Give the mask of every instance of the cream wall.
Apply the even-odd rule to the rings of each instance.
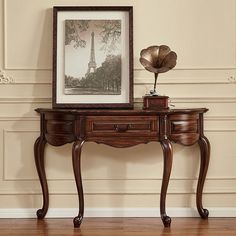
[[[235,149],[236,131],[236,0],[171,0],[118,0],[89,0],[56,0],[52,1],[42,0],[0,0],[0,69],[2,74],[0,80],[0,211],[4,208],[41,208],[42,195],[33,159],[33,144],[39,133],[39,117],[33,110],[38,107],[51,107],[52,41],[52,6],[60,5],[132,5],[134,11],[134,90],[136,105],[140,105],[140,99],[152,86],[153,80],[152,75],[143,69],[138,60],[141,49],[151,45],[168,44],[178,55],[178,62],[175,69],[160,76],[158,87],[161,93],[169,96],[176,107],[206,107],[210,109],[205,118],[205,133],[212,145],[211,160],[204,191],[204,205],[213,208],[236,207],[236,153]],[[163,163],[161,148],[157,142],[126,149],[115,149],[108,146],[86,143],[84,147],[82,164],[85,194],[85,203],[87,208],[149,208],[158,207]],[[78,204],[75,184],[73,179],[71,159],[71,144],[57,148],[48,146],[46,150],[46,167],[50,192],[50,208],[76,208]],[[199,162],[199,152],[197,146],[185,147],[174,145],[174,161],[167,201],[167,207],[195,207],[195,193]]]

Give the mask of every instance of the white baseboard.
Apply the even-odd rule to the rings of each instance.
[[[159,212],[159,208],[86,208],[85,211],[85,217],[158,217],[160,216]],[[36,209],[20,208],[7,208],[3,209],[0,209],[0,218],[36,218]],[[78,209],[74,208],[50,208],[47,213],[46,218],[70,218],[75,217],[78,213]],[[199,217],[197,210],[193,208],[167,208],[167,214],[172,217]],[[236,208],[229,208],[207,208],[209,211],[209,217],[236,217]]]

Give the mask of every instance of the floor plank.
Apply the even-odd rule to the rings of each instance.
[[[236,236],[236,218],[211,218],[207,220],[203,220],[199,218],[173,218],[171,228],[164,228],[159,218],[85,218],[80,229],[73,229],[72,219],[46,219],[42,220],[32,219],[0,219],[0,236],[35,236],[33,235],[41,236],[77,236],[122,236],[120,235],[129,236],[156,236],[160,235],[165,236],[189,236],[193,235],[210,236]]]

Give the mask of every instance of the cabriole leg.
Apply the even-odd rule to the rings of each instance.
[[[38,219],[40,219],[44,218],[48,210],[49,202],[49,198],[48,187],[46,177],[44,161],[44,151],[46,142],[44,138],[39,137],[35,142],[34,147],[34,152],[36,168],[38,173],[39,178],[43,194],[43,206],[40,210],[39,208],[36,214],[37,214]]]
[[[201,217],[204,219],[208,218],[209,213],[208,210],[203,208],[202,201],[202,195],[204,183],[205,181],[208,168],[210,156],[210,144],[208,140],[205,136],[201,136],[198,142],[200,149],[201,159],[199,176],[197,188],[196,203],[198,211]]]
[[[79,201],[79,211],[78,216],[75,217],[73,221],[74,222],[74,226],[75,228],[79,228],[82,222],[84,213],[84,201],[83,190],[81,172],[81,152],[82,146],[84,142],[83,140],[78,140],[80,141],[76,141],[73,145],[72,152],[72,158],[74,174],[77,188]]]
[[[167,139],[164,140],[160,142],[160,143],[163,150],[164,162],[163,176],[162,183],[160,201],[160,210],[161,218],[165,227],[170,227],[171,222],[171,218],[166,214],[166,195],[169,182],[169,180],[171,172],[173,155],[172,146],[171,142]]]

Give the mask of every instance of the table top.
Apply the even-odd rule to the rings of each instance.
[[[130,109],[58,109],[42,108],[38,108],[34,110],[39,113],[59,113],[79,115],[130,115],[153,115],[170,114],[187,113],[185,114],[194,113],[204,113],[208,111],[208,109],[206,108],[189,108],[173,109],[153,110],[146,110],[138,108]]]

